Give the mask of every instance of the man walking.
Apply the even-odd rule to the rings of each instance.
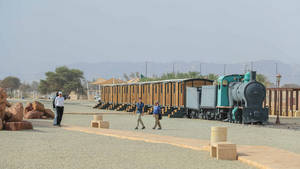
[[[57,117],[58,115],[57,114],[55,102],[57,96],[58,98],[59,95],[57,91],[56,94],[53,100],[53,108],[55,115],[53,123],[54,126],[58,125],[57,124]]]
[[[60,128],[61,125],[61,122],[64,110],[64,97],[62,96],[62,92],[58,92],[58,95],[55,100],[55,104],[57,115],[57,124]]]
[[[139,125],[139,123],[141,123],[143,127],[141,128],[144,129],[145,129],[144,123],[143,123],[142,119],[144,104],[141,99],[140,97],[139,100],[139,101],[136,105],[136,113],[138,116],[137,125],[135,129],[137,130]]]
[[[153,129],[157,129],[156,128],[158,124],[159,129],[158,127],[158,130],[161,130],[160,118],[161,116],[160,107],[158,102],[156,102],[154,107],[153,114],[154,118],[155,116],[155,127],[154,125]]]

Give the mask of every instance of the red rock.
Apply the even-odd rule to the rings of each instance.
[[[0,118],[3,119],[4,119],[5,114],[5,110],[8,105],[9,107],[9,103],[7,101],[7,96],[5,90],[2,88],[0,88]]]
[[[32,123],[27,121],[23,121],[19,122],[7,122],[5,123],[5,127],[3,127],[7,130],[11,130],[13,131],[20,130],[33,129]]]
[[[24,116],[25,119],[40,119],[43,115],[45,113],[38,111],[33,111],[35,110],[27,112]]]
[[[48,119],[48,117],[43,115],[42,117],[41,115],[41,119]]]
[[[23,120],[23,113],[24,109],[23,108],[23,104],[21,103],[17,103],[15,104],[8,108],[8,106],[5,111],[7,115],[10,118],[6,121],[9,122],[19,122]]]
[[[43,112],[45,111],[45,108],[43,104],[37,101],[34,101],[32,104],[33,110]]]
[[[32,103],[28,103],[25,108],[24,113],[25,114],[28,112],[33,110],[33,108]]]
[[[45,113],[44,111],[45,114],[43,114],[49,118],[52,118],[53,119],[55,115],[54,116],[54,112],[50,109],[45,109]]]
[[[0,120],[0,130],[4,129],[3,128],[3,122],[1,118]]]

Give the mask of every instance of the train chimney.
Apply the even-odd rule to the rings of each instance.
[[[250,81],[256,81],[256,71],[251,71],[250,77]]]

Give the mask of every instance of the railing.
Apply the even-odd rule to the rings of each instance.
[[[272,115],[277,115],[278,112],[280,116],[285,116],[294,117],[295,112],[299,110],[299,101],[300,88],[267,88],[266,98],[263,105],[269,107],[270,111],[269,114]]]

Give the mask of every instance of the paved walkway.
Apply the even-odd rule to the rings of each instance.
[[[238,160],[258,168],[265,169],[283,169],[281,168],[290,169],[300,169],[300,154],[298,154],[279,149],[274,148],[265,146],[253,146],[237,145],[238,156]],[[101,135],[114,137],[124,139],[139,141],[143,141],[153,143],[159,143],[168,144],[180,147],[192,149],[194,150],[209,151],[209,141],[205,140],[194,139],[184,138],[169,136],[162,136],[153,134],[145,133],[141,131],[126,131],[110,129],[103,129],[93,128],[74,126],[63,126],[63,129]]]

